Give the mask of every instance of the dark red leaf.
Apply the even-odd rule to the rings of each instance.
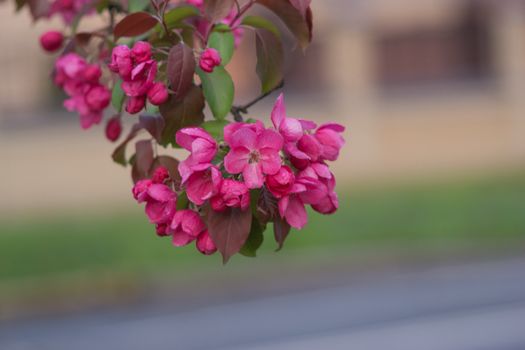
[[[153,148],[151,140],[142,140],[137,142],[135,146],[136,150],[132,172],[132,177],[134,182],[143,179],[150,177],[150,171],[152,168],[154,160],[154,155]]]
[[[311,2],[311,0],[289,0],[292,5],[299,11],[304,18],[306,18],[307,10],[309,9]]]
[[[139,121],[140,125],[152,135],[159,143],[161,142],[162,134],[165,124],[164,119],[159,115],[148,115],[144,114],[139,116]]]
[[[205,8],[205,13],[207,17],[213,22],[215,22],[224,18],[229,14],[233,6],[234,6],[235,0],[204,0]]]
[[[258,3],[266,7],[276,14],[286,25],[296,38],[301,48],[305,49],[311,41],[312,37],[312,15],[309,6],[306,10],[304,15],[288,0],[257,0]]]
[[[126,154],[125,153],[127,144],[134,138],[136,137],[138,133],[142,128],[142,127],[139,123],[135,123],[132,127],[128,135],[123,141],[124,142],[120,143],[114,151],[112,155],[112,159],[117,163],[122,164],[120,165],[126,166],[127,164]]]
[[[222,212],[217,212],[210,208],[209,209],[207,215],[207,223],[208,231],[217,248],[223,257],[223,263],[226,263],[230,258],[230,257],[239,252],[244,245],[250,234],[252,221],[252,214],[251,210],[247,210],[243,211],[238,208],[229,208]]]
[[[272,90],[274,88],[283,80],[283,69],[284,55],[282,45],[280,39],[273,33],[264,29],[256,29],[256,45],[257,59],[256,72],[261,82],[262,92],[265,93]]]
[[[178,100],[176,96],[171,95],[169,100],[165,103],[159,106],[159,110],[164,120],[165,124],[160,143],[163,145],[171,144],[175,145],[175,133],[182,128],[190,126],[199,126],[204,120],[204,115],[203,111],[205,104],[204,95],[203,97],[202,89],[194,85],[191,85],[189,90],[183,98]]]
[[[27,3],[29,7],[30,11],[31,14],[34,20],[36,20],[42,17],[44,17],[48,16],[49,12],[49,10],[50,2],[46,0],[27,0]]]
[[[179,98],[183,97],[191,86],[193,81],[193,76],[195,72],[195,67],[196,65],[193,50],[185,44],[181,42],[170,49],[168,58],[167,71],[168,78],[171,84],[171,88]]]
[[[79,32],[74,36],[75,42],[76,44],[80,46],[84,46],[88,45],[91,38],[92,38],[93,34],[89,32]]]
[[[132,37],[140,35],[145,33],[155,27],[158,23],[158,19],[148,13],[144,12],[136,12],[126,16],[118,23],[116,25],[113,32],[116,41],[119,37]]]
[[[291,226],[283,219],[279,216],[277,216],[274,220],[273,226],[275,239],[278,244],[278,246],[277,251],[281,250],[286,239],[291,229]]]

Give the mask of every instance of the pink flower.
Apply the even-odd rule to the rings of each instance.
[[[155,170],[151,178],[152,182],[158,184],[162,184],[170,177],[168,169],[162,166],[158,166]]]
[[[204,129],[196,127],[180,129],[176,134],[176,141],[178,145],[191,152],[190,156],[185,160],[180,163],[178,169],[182,179],[182,183],[185,183],[194,171],[201,171],[205,170],[211,166],[211,162],[214,158],[217,152],[218,148],[217,142]]]
[[[62,46],[64,38],[62,33],[57,31],[49,31],[45,33],[40,37],[40,42],[43,49],[48,52],[54,52],[56,51]]]
[[[322,147],[321,156],[322,158],[327,160],[334,161],[338,158],[340,150],[343,146],[345,142],[343,138],[340,133],[344,132],[345,129],[341,124],[330,123],[328,124],[324,124],[319,127],[315,133],[315,137],[316,139]]]
[[[187,180],[186,185],[186,192],[189,200],[197,205],[201,205],[217,193],[220,187],[222,180],[222,175],[218,168],[214,166],[211,166],[206,169],[201,171],[196,171],[191,174]]]
[[[120,119],[120,116],[115,116],[108,120],[106,127],[105,132],[107,139],[111,141],[111,142],[115,142],[120,136],[122,131],[122,127]]]
[[[259,188],[263,185],[264,179],[264,175],[272,175],[278,172],[281,167],[282,161],[279,153],[283,145],[283,139],[278,133],[272,130],[265,129],[257,133],[249,127],[242,127],[231,135],[230,142],[231,149],[224,159],[224,164],[227,171],[232,174],[237,174],[242,173],[244,180],[249,189]]]
[[[293,227],[299,229],[303,228],[306,224],[308,220],[305,204],[317,204],[322,200],[326,192],[325,188],[317,179],[304,176],[299,176],[291,189],[290,194],[281,198],[278,203],[279,211],[280,215]]]
[[[339,205],[337,193],[335,191],[336,180],[334,176],[326,165],[321,163],[314,163],[301,172],[299,176],[303,177],[313,178],[320,181],[321,186],[317,187],[321,192],[315,195],[319,197],[312,204],[313,209],[323,214],[332,214],[337,210]]]
[[[119,74],[122,79],[130,79],[131,75],[131,72],[133,68],[133,62],[132,58],[131,51],[126,45],[119,45],[114,48],[113,47],[111,63],[108,66],[110,70],[114,72]]]
[[[178,247],[187,245],[198,237],[200,233],[204,231],[206,228],[204,224],[199,215],[195,212],[191,210],[181,210],[176,212],[171,223],[169,232],[170,232],[172,236],[173,244]]]
[[[204,230],[198,237],[196,243],[197,248],[202,254],[206,255],[210,255],[216,252],[217,251],[217,247],[216,247],[207,230]]]
[[[163,83],[157,82],[151,87],[147,94],[149,102],[154,105],[160,105],[164,103],[168,100],[168,91],[166,87]]]
[[[71,24],[76,16],[82,11],[87,14],[92,12],[92,9],[88,12],[90,6],[93,1],[91,0],[55,0],[50,6],[49,12],[49,16],[53,16],[54,14],[58,14],[62,17],[63,21],[67,24]]]
[[[156,61],[151,60],[140,63],[132,69],[130,79],[126,79],[123,81],[121,86],[127,96],[135,97],[144,96],[148,93],[149,89],[153,87],[153,86],[157,71],[157,65]]]
[[[137,41],[134,45],[131,51],[132,56],[136,63],[141,63],[150,60],[152,54],[151,53],[151,45],[147,42],[141,41]]]
[[[109,90],[105,87],[101,85],[94,85],[86,92],[85,97],[86,102],[89,108],[94,111],[99,111],[105,109],[109,105],[111,98],[111,94]]]
[[[139,203],[145,202],[149,197],[147,192],[149,188],[153,183],[152,181],[148,179],[144,179],[137,182],[132,189],[132,192],[135,199]]]
[[[245,210],[249,207],[250,203],[250,195],[248,187],[244,183],[231,179],[224,179],[221,184],[219,193],[215,196],[211,198],[210,202],[213,210],[218,211],[223,211],[228,207],[241,208],[241,210]]]
[[[128,113],[133,114],[139,113],[145,106],[146,98],[145,96],[141,96],[137,97],[132,97],[128,98],[125,109]]]
[[[102,72],[99,66],[95,64],[91,65],[89,65],[84,69],[83,73],[83,77],[86,82],[89,82],[94,84],[98,83],[100,78],[102,74]]]
[[[287,166],[282,166],[276,174],[272,175],[268,175],[266,178],[266,186],[271,193],[277,198],[281,198],[289,194],[293,187],[295,180],[295,176],[292,170]]]
[[[199,67],[205,72],[209,73],[213,72],[213,70],[215,66],[219,66],[221,63],[221,58],[219,53],[216,49],[212,48],[206,48],[202,53],[200,57],[199,63]]]
[[[164,224],[171,221],[176,211],[177,198],[175,193],[167,186],[163,184],[152,184],[147,188],[146,206],[145,210],[150,222],[157,224]]]

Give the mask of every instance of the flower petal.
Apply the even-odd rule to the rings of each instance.
[[[227,171],[232,174],[238,174],[242,172],[244,168],[248,165],[249,156],[250,152],[246,148],[241,147],[233,149],[225,156],[224,160],[224,164]]]
[[[243,170],[243,176],[245,183],[248,188],[253,189],[262,187],[264,181],[264,177],[262,173],[261,165],[257,163],[249,163]]]

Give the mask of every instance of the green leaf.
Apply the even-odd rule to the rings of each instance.
[[[212,121],[207,121],[202,124],[201,127],[209,133],[214,139],[218,141],[222,141],[224,136],[223,134],[224,128],[225,126],[229,124],[229,122],[225,120],[210,120]]]
[[[256,71],[261,83],[261,87],[262,93],[267,93],[277,86],[283,79],[283,74],[284,54],[281,40],[268,30],[262,29],[258,29],[256,32],[256,46],[257,60]]]
[[[269,20],[263,17],[259,16],[246,16],[242,21],[241,25],[244,25],[252,27],[256,29],[265,29],[271,32],[278,38],[280,38],[281,34],[279,30],[275,24]]]
[[[125,94],[121,87],[122,81],[120,78],[119,80],[117,80],[113,88],[111,102],[116,111],[121,112],[122,112],[123,102],[124,102]]]
[[[162,146],[163,145],[171,144],[176,147],[175,137],[175,133],[182,128],[190,126],[199,126],[204,120],[203,110],[205,106],[204,96],[203,95],[202,90],[194,85],[191,85],[190,89],[182,99],[178,99],[175,95],[171,95],[168,101],[159,107],[160,112],[164,120],[165,124],[162,134],[161,141]]]
[[[224,67],[220,66],[217,66],[212,73],[206,73],[199,69],[196,70],[201,80],[205,97],[215,118],[223,120],[229,112],[233,104],[234,92],[234,84],[231,77]]]
[[[177,195],[177,205],[176,209],[179,210],[183,210],[187,208],[189,203],[189,200],[185,191],[184,191]]]
[[[239,252],[241,254],[248,257],[256,257],[256,253],[258,249],[259,249],[263,242],[264,238],[263,232],[265,231],[265,227],[262,226],[257,219],[253,218],[250,233],[248,238],[243,246]]]
[[[168,11],[164,15],[164,20],[168,28],[171,29],[177,26],[184,20],[193,17],[199,16],[199,10],[193,6],[185,5],[183,6],[179,6]]]
[[[128,0],[128,9],[129,13],[132,13],[142,11],[146,9],[150,3],[150,0]]]
[[[226,66],[230,61],[233,55],[234,51],[234,43],[235,41],[234,36],[229,26],[223,24],[215,27],[219,27],[218,29],[214,29],[210,35],[208,41],[208,46],[215,49],[219,51],[221,58],[221,65]],[[220,30],[221,26],[222,28],[226,27],[227,30]]]

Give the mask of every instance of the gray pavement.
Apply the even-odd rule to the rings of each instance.
[[[245,350],[288,349],[331,349],[448,350],[514,350],[525,349],[525,259],[515,258],[510,260],[428,268],[415,271],[372,275],[348,281],[344,278],[339,286],[250,299],[232,303],[205,305],[184,311],[171,308],[167,305],[147,305],[126,310],[107,310],[94,313],[58,318],[34,320],[0,325],[0,350],[41,349],[45,350],[142,349],[160,350],[175,349],[241,349]]]

